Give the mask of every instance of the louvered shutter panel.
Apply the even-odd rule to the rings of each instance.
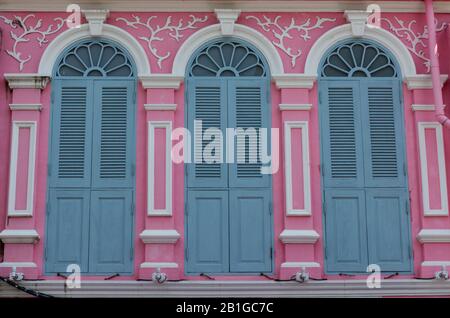
[[[187,165],[188,173],[188,187],[204,187],[223,188],[228,186],[227,165],[224,163],[226,154],[222,148],[223,158],[222,162],[207,162],[203,155],[205,148],[213,140],[202,140],[195,137],[205,133],[208,128],[221,129],[223,138],[225,139],[227,123],[226,122],[226,81],[219,79],[210,79],[206,80],[200,79],[190,79],[188,97],[189,104],[188,113],[188,126],[193,143],[192,145],[191,156],[192,163]],[[202,122],[201,131],[199,126],[194,127],[194,120]],[[220,147],[223,147],[225,140],[218,142],[219,146],[215,150],[220,152]],[[194,162],[197,157],[198,163]]]
[[[134,94],[134,81],[116,81],[108,80],[106,81],[97,81],[94,86],[94,91],[96,92],[94,106],[94,133],[92,150],[93,152],[93,188],[130,188],[133,184],[134,167],[132,165],[134,154],[133,135],[133,121],[132,94]]]
[[[61,81],[55,80],[54,84],[54,90],[57,94],[54,96],[53,113],[54,119],[51,133],[52,143],[52,150],[49,173],[50,175],[49,179],[50,187],[89,187],[91,180],[91,152],[89,148],[91,143],[92,123],[92,110],[88,107],[92,102],[92,88],[86,83],[78,81]]]
[[[235,147],[234,160],[234,164],[230,165],[229,174],[229,187],[270,187],[270,176],[267,174],[261,174],[261,169],[262,165],[260,153],[262,143],[266,144],[268,154],[270,155],[270,138],[269,109],[267,102],[267,85],[265,80],[239,80],[228,82],[228,117],[229,127],[242,128],[243,134],[240,140],[236,136],[234,142]],[[267,128],[266,132],[267,140],[260,139],[260,128]],[[239,155],[245,160],[245,162],[238,162]],[[271,163],[264,163],[265,167]]]
[[[365,172],[366,186],[371,187],[406,187],[406,171],[404,159],[405,157],[403,143],[402,126],[402,112],[400,104],[400,84],[398,80],[381,80],[377,81],[363,82],[361,88],[362,98],[367,101],[366,109],[363,113],[363,122],[367,124],[363,132],[364,136],[365,156],[366,168]]]
[[[362,187],[364,183],[362,149],[362,141],[361,132],[359,83],[356,81],[341,81],[327,80],[320,84],[321,105],[323,105],[321,120],[322,141],[323,153],[324,157],[322,161],[323,163],[324,183],[325,187]]]

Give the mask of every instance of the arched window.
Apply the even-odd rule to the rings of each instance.
[[[384,49],[369,42],[365,41],[358,41],[354,42],[343,43],[332,50],[325,59],[321,71],[321,77],[397,77],[398,77],[397,69],[390,55],[386,53]]]
[[[404,120],[402,106],[402,85],[396,61],[386,49],[377,43],[363,39],[340,42],[326,53],[319,68],[319,110],[320,124],[322,185],[324,189],[324,197],[326,260],[326,270],[331,273],[354,272],[365,272],[368,264],[378,264],[384,272],[409,272],[412,268],[409,224],[409,208],[405,145]]]
[[[135,147],[135,110],[134,103],[136,91],[136,83],[134,63],[126,50],[116,43],[105,39],[84,39],[72,45],[61,54],[54,68],[54,78],[52,82],[52,93],[48,190],[47,246],[46,273],[64,272],[69,264],[75,263],[79,265],[83,273],[95,274],[132,273],[133,253],[133,218]]]
[[[186,232],[186,241],[189,256],[186,260],[186,272],[191,273],[259,273],[272,271],[272,227],[271,210],[272,184],[270,174],[262,174],[261,146],[267,142],[270,148],[270,133],[269,80],[267,63],[262,55],[248,43],[235,38],[223,38],[207,43],[196,51],[187,66],[186,121],[187,126],[194,136],[193,151],[195,162],[184,165],[187,171],[186,186],[187,213]],[[247,133],[231,137],[233,147],[224,147],[227,142],[229,129]],[[265,141],[260,136],[264,135],[262,129],[266,129]],[[233,160],[227,160],[232,152]],[[196,137],[202,133],[204,138]]]
[[[61,58],[56,69],[55,77],[133,77],[134,73],[131,60],[125,52],[118,46],[108,41],[102,40],[95,41],[87,40],[79,43],[68,50]]]

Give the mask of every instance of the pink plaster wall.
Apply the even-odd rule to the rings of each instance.
[[[285,217],[284,170],[283,152],[280,148],[280,168],[273,178],[275,276],[288,253],[297,253],[289,246],[285,249],[278,237],[283,229],[314,229],[322,236],[313,247],[306,247],[298,252],[297,261],[313,260],[323,265],[323,244],[320,173],[319,166],[320,160],[317,89],[292,91],[283,90],[283,96],[273,84],[271,90],[272,127],[281,128],[284,120],[305,120],[309,122],[309,131],[312,217]],[[172,120],[174,128],[184,127],[184,84],[175,94],[159,89],[146,91],[138,84],[136,139],[136,195],[135,246],[135,274],[146,256],[144,246],[138,235],[145,229],[175,229],[182,235],[171,254],[184,273],[184,168],[182,164],[173,164],[173,217],[147,217],[147,120]],[[13,41],[9,35],[11,28],[0,19],[0,26],[3,30],[0,72],[0,181],[0,231],[7,225],[11,228],[35,228],[42,239],[34,246],[34,259],[41,273],[45,238],[45,214],[49,128],[51,83],[36,97],[36,90],[23,90],[14,93],[14,102],[35,102],[37,98],[44,105],[38,119],[34,214],[34,218],[6,218],[8,183],[11,119],[11,113],[7,106],[13,98],[3,77],[4,73],[19,73],[18,63],[5,52],[12,49]],[[423,218],[422,209],[416,120],[434,121],[432,114],[414,115],[410,105],[419,100],[430,103],[432,96],[430,91],[417,92],[415,96],[404,86],[404,106],[409,188],[411,195],[411,230],[414,253],[414,267],[417,272],[425,254],[422,247],[415,237],[422,228],[450,228],[449,217]],[[325,32],[345,22],[342,13],[319,13],[242,13],[237,22],[253,28],[272,41],[276,40],[272,31],[265,32],[250,16],[274,18],[281,15],[280,25],[288,25],[293,18],[298,24],[310,18],[313,24],[317,16],[337,19],[336,21],[324,23],[322,28],[312,30],[308,41],[298,39],[298,33],[293,32],[294,38],[285,42],[294,51],[301,48],[302,54],[293,66],[291,59],[281,49],[277,48],[287,73],[303,73],[305,61],[311,47],[317,38]],[[178,41],[170,37],[167,30],[159,35],[165,40],[155,43],[158,54],[170,53],[169,57],[159,64],[147,45],[140,37],[148,35],[143,28],[133,29],[116,18],[122,17],[133,20],[131,13],[112,12],[107,22],[131,33],[146,51],[153,73],[170,73],[177,50],[197,29],[187,29]],[[36,73],[41,56],[48,44],[37,45],[36,35],[32,35],[29,42],[19,44],[18,49],[24,58],[31,54],[31,60],[24,64],[23,73]],[[153,16],[157,16],[153,22],[162,26],[170,15],[173,21],[188,21],[190,13],[139,13],[142,22]],[[404,21],[416,20],[418,24],[412,25],[413,32],[423,32],[425,18],[423,14],[387,14],[382,16],[395,21],[394,16]],[[300,103],[313,103],[313,109],[308,112],[280,112],[277,105],[281,102]],[[145,112],[143,103],[173,103],[177,104],[177,112]],[[35,13],[36,18],[41,18],[44,28],[53,23],[55,17],[65,17],[67,13]],[[162,245],[153,247],[149,254],[153,259],[168,260],[167,248]],[[438,42],[444,53],[448,49],[449,35],[448,29],[438,33]],[[207,16],[208,20],[197,25],[201,28],[218,22],[212,13],[193,13],[198,19]],[[419,74],[427,72],[424,60],[412,53]],[[440,62],[443,73],[450,73],[448,60],[445,54],[441,54]],[[442,256],[442,251],[437,247],[426,250],[432,260]],[[450,138],[446,132],[444,137],[446,157],[450,156]],[[157,193],[157,206],[162,208],[164,193]],[[299,156],[301,143],[295,143],[293,151],[293,156]],[[450,15],[438,15],[439,22],[450,22]],[[295,198],[293,207],[301,207],[304,199],[300,197]],[[4,13],[0,14],[10,18],[14,15],[25,16],[24,12]],[[447,83],[444,88],[444,97],[448,104],[450,96]],[[406,35],[400,40],[413,51]],[[24,112],[14,116],[30,119],[30,115]],[[157,180],[164,180],[164,174],[158,170]],[[302,184],[294,188],[294,193],[302,192]],[[303,171],[294,171],[300,181]],[[244,277],[227,276],[226,279],[244,279]],[[264,279],[256,277],[245,277],[245,279]],[[50,42],[57,34],[47,37]],[[382,22],[382,27],[388,29],[386,22]],[[424,51],[427,57],[427,49],[418,47]],[[66,30],[65,25],[58,34]],[[16,256],[21,257],[19,248]],[[159,155],[158,162],[164,162]],[[189,279],[202,279],[197,276]],[[280,139],[285,140],[281,132]],[[393,26],[399,27],[396,21]],[[450,167],[447,161],[447,172]]]

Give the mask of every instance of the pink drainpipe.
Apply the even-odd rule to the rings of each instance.
[[[429,51],[431,66],[431,71],[433,91],[435,110],[436,119],[446,128],[450,128],[450,122],[449,118],[445,115],[440,77],[440,70],[438,58],[438,49],[436,41],[436,29],[434,13],[432,0],[424,0],[426,9],[426,18],[428,27],[429,35]]]

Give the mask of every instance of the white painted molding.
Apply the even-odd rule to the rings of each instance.
[[[172,130],[172,121],[149,121],[148,124],[148,194],[147,198],[148,200],[148,206],[147,210],[148,216],[172,216],[172,163],[171,156],[172,142],[171,138]],[[159,151],[165,151],[166,158],[165,169],[166,174],[165,177],[165,193],[166,197],[164,210],[155,208],[154,190],[157,186],[155,178],[155,171],[156,153]],[[166,138],[165,149],[155,149],[155,129],[160,128],[165,129]]]
[[[344,16],[349,23],[351,24],[352,34],[355,37],[360,37],[364,36],[365,31],[367,22],[367,18],[369,14],[369,12],[360,10],[345,10],[344,12]]]
[[[215,9],[214,11],[218,20],[219,20],[221,27],[221,31],[222,35],[227,36],[233,35],[234,33],[234,28],[235,22],[238,18],[241,12],[241,10],[231,9]]]
[[[50,43],[45,50],[41,58],[38,70],[39,75],[51,77],[53,68],[59,56],[68,46],[77,41],[91,38],[91,36],[89,24],[84,24],[77,28],[70,28],[60,34],[53,40]],[[139,76],[143,75],[147,75],[151,73],[148,57],[144,49],[132,35],[119,27],[108,24],[103,24],[102,29],[102,37],[108,39],[115,41],[124,46],[131,55]]]
[[[157,110],[162,111],[175,111],[177,107],[177,104],[144,104],[144,109],[148,111],[153,111]]]
[[[172,70],[172,75],[184,77],[187,65],[191,57],[198,48],[209,41],[222,36],[222,31],[221,24],[215,24],[199,30],[193,34],[182,44],[177,53],[174,60]],[[284,74],[284,69],[281,58],[273,44],[264,36],[259,32],[247,26],[239,24],[235,24],[234,27],[233,37],[239,38],[248,42],[260,50],[268,62],[271,74]]]
[[[418,233],[417,237],[418,241],[423,244],[424,243],[450,243],[450,229],[423,229]]]
[[[8,198],[8,216],[33,216],[34,194],[34,188],[35,168],[36,164],[35,160],[36,156],[36,130],[37,122],[33,121],[12,121],[12,131],[10,155],[9,187]],[[16,188],[16,180],[18,168],[17,163],[18,165],[19,135],[20,129],[30,129],[29,138],[28,161],[27,192],[27,198],[26,209],[22,210],[16,210],[15,206],[17,189]]]
[[[434,111],[435,109],[435,105],[433,104],[412,104],[411,106],[412,110],[416,112],[417,111]]]
[[[30,73],[5,73],[4,76],[8,83],[10,88],[13,89],[19,88],[44,89],[49,81],[49,77],[38,74]]]
[[[421,263],[421,266],[424,267],[439,267],[443,266],[450,267],[450,260],[446,260],[448,261],[425,261]]]
[[[285,185],[286,215],[291,216],[311,216],[311,194],[310,171],[309,144],[308,122],[304,121],[284,121],[284,134],[285,138],[284,142],[285,162]],[[292,178],[292,155],[291,157],[292,148],[291,131],[293,128],[297,128],[301,129],[302,143],[302,158],[304,201],[304,209],[295,209],[293,206],[293,198],[294,194],[292,193],[293,189]]]
[[[431,75],[427,74],[418,74],[416,75],[411,75],[405,76],[404,81],[406,82],[408,90],[421,89],[429,89],[433,88]],[[441,74],[440,78],[442,87],[448,78],[448,74]]]
[[[144,231],[140,233],[140,237],[143,242],[143,243],[148,244],[156,243],[169,244],[174,244],[179,240],[180,236],[180,235],[176,230],[172,229],[173,230],[144,230]]]
[[[141,82],[144,89],[155,88],[160,88],[179,89],[181,83],[184,79],[184,75],[182,76],[176,76],[169,74],[155,74],[151,75],[147,75],[139,76]]]
[[[27,110],[38,111],[42,110],[42,104],[37,103],[29,104],[21,104],[16,103],[12,104],[9,104],[10,111],[11,110],[16,111]]]
[[[297,74],[291,73],[289,74],[276,74],[272,75],[272,79],[275,83],[278,89],[289,88],[297,88],[312,89],[317,78],[317,75],[313,75]]]
[[[279,238],[284,244],[301,243],[310,244],[314,244],[320,237],[320,235],[314,230],[290,230],[286,229],[280,234]]]
[[[319,268],[321,267],[319,263],[315,262],[285,262],[281,264],[281,268],[296,268],[300,270],[303,268]]]
[[[312,104],[285,104],[281,103],[283,104],[279,104],[279,107],[280,111],[299,110],[306,111],[310,111],[312,108]]]
[[[105,22],[109,15],[109,10],[103,9],[99,9],[101,10],[83,10],[83,13],[89,25],[89,31],[92,36],[101,36],[104,22]]]
[[[418,129],[419,151],[420,158],[422,191],[422,198],[424,214],[426,216],[445,216],[449,214],[448,208],[447,185],[445,162],[445,158],[443,138],[442,125],[437,122],[418,122]],[[437,154],[439,178],[440,197],[441,197],[440,209],[431,209],[430,204],[430,196],[428,173],[427,153],[428,153],[425,136],[425,129],[432,129],[435,131],[437,146]]]
[[[368,2],[350,0],[338,1],[296,1],[288,0],[266,1],[233,0],[226,3],[240,9],[245,12],[342,12],[345,10],[364,10],[367,6]],[[158,1],[138,0],[128,0],[124,2],[118,1],[111,1],[107,3],[108,7],[111,11],[132,12],[200,12],[210,11],[211,3],[218,5],[223,5],[225,1],[216,1],[194,0],[187,1],[183,0]],[[74,2],[70,0],[60,0],[56,5],[54,0],[41,0],[37,2],[10,0],[2,0],[2,5],[0,11],[64,11],[69,4]],[[380,6],[382,12],[398,12],[402,13],[415,12],[424,12],[425,10],[423,1],[414,0],[412,1],[379,1],[373,2]],[[447,1],[433,1],[433,5],[436,13],[450,13],[450,3]],[[98,3],[91,0],[78,0],[77,3],[83,8],[95,9],[98,8]]]
[[[23,268],[35,268],[37,267],[36,263],[32,262],[3,262],[1,263],[0,264],[0,268],[11,268],[15,267],[16,269]]]
[[[15,244],[19,244],[23,243],[32,244],[38,241],[39,240],[39,236],[36,230],[32,229],[28,230],[6,229],[1,232],[0,233],[0,239],[4,243],[9,244],[13,243]]]
[[[168,268],[178,268],[178,263],[172,262],[145,262],[140,264],[140,268],[161,268],[159,269]]]
[[[388,31],[381,28],[366,27],[363,38],[376,41],[383,45],[394,55],[400,66],[403,77],[409,77],[416,74],[416,67],[413,59],[410,53],[404,44],[395,36]],[[315,41],[308,54],[305,64],[305,75],[316,76],[318,73],[319,66],[322,58],[328,50],[338,42],[352,37],[353,35],[351,24],[344,24],[336,27],[326,32]]]

